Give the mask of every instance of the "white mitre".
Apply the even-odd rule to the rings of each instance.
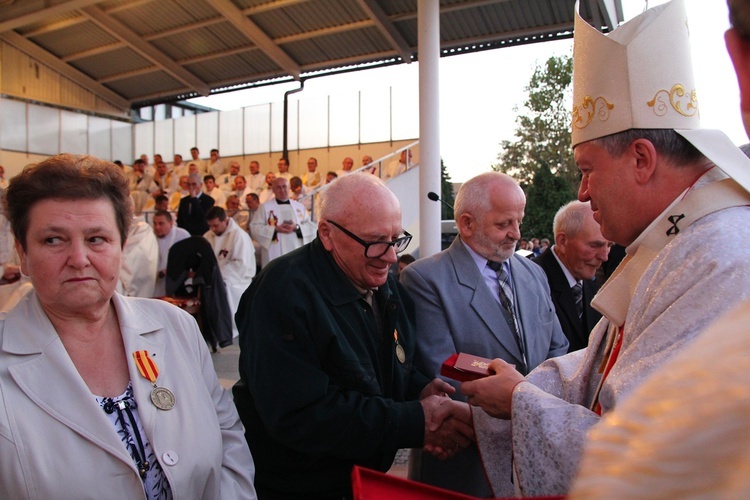
[[[573,89],[572,147],[584,142],[630,129],[673,129],[684,137],[715,164],[750,192],[750,162],[722,131],[700,128],[699,106],[692,66],[688,21],[683,0],[672,1],[650,9],[617,28],[608,35],[603,34],[587,23],[579,14],[579,5],[575,9]]]

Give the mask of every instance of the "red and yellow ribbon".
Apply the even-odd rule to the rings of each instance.
[[[159,374],[159,369],[146,350],[139,350],[132,353],[140,374],[154,384]]]

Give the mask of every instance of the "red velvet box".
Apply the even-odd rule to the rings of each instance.
[[[459,353],[452,355],[443,362],[441,369],[441,375],[463,382],[478,379],[490,375],[488,367],[491,360],[489,359],[464,353]]]

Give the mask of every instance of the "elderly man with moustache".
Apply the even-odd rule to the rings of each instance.
[[[468,408],[444,396],[455,389],[439,379],[431,381],[413,366],[415,338],[414,304],[388,271],[412,239],[403,229],[398,199],[374,176],[349,175],[328,187],[319,206],[318,237],[310,244],[277,259],[264,268],[242,298],[237,317],[240,334],[240,382],[234,388],[235,402],[245,426],[247,440],[256,459],[256,487],[261,498],[351,498],[351,472],[354,465],[386,471],[399,448],[430,446],[452,452],[467,445],[472,431],[463,423],[470,419]]]
[[[599,287],[594,280],[597,270],[608,259],[609,243],[602,235],[598,224],[594,219],[592,210],[589,202],[572,201],[559,209],[553,221],[554,245],[532,260],[543,268],[550,286],[551,297],[562,328],[570,343],[569,353],[587,346],[589,334],[601,317],[601,313],[592,308],[590,304]]]
[[[544,363],[525,379],[499,359],[489,365],[495,375],[460,386],[470,403],[483,407],[474,413],[478,445],[497,494],[514,490],[509,480],[513,469],[519,491],[528,496],[566,494],[579,465],[586,436],[604,416],[629,397],[649,375],[665,365],[717,318],[750,295],[750,260],[746,252],[727,254],[726,247],[750,249],[750,161],[719,131],[701,129],[689,50],[688,23],[683,1],[675,0],[645,12],[605,36],[575,15],[573,143],[575,158],[582,175],[578,200],[590,202],[604,237],[627,247],[626,257],[592,302],[604,316],[591,334],[588,348]],[[653,50],[665,40],[671,40],[666,50]]]
[[[401,272],[401,281],[415,302],[417,319],[417,340],[415,363],[418,369],[430,376],[439,376],[442,363],[453,353],[463,353],[488,358],[500,358],[512,364],[523,375],[545,360],[567,353],[568,343],[557,319],[545,276],[541,268],[514,253],[526,204],[525,195],[516,181],[503,173],[491,172],[474,177],[462,185],[457,196],[454,212],[459,235],[448,249],[438,254],[412,263]],[[472,447],[448,461],[439,461],[417,449],[410,458],[410,478],[441,487],[480,497],[492,496],[476,447]],[[460,394],[453,394],[454,399],[466,401]],[[456,389],[459,382],[449,381]]]

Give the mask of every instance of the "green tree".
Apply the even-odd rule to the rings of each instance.
[[[440,199],[452,207],[454,205],[453,186],[451,178],[442,159],[441,160],[441,188]],[[441,220],[454,220],[454,214],[453,209],[450,208],[443,203],[441,203]]]
[[[571,149],[570,116],[572,97],[572,58],[568,56],[552,56],[542,65],[537,65],[527,87],[528,96],[521,109],[515,106],[516,120],[515,140],[501,140],[501,151],[498,157],[499,163],[493,166],[494,170],[505,172],[518,180],[527,195],[526,217],[524,221],[524,236],[552,237],[552,220],[556,211],[562,204],[575,198],[578,184],[578,172]]]
[[[530,185],[524,188],[527,195],[527,202],[521,231],[524,236],[530,237],[535,236],[541,238],[546,237],[553,241],[552,222],[555,214],[560,207],[573,199],[567,181],[560,176],[553,174],[549,168],[539,168],[535,174]]]

